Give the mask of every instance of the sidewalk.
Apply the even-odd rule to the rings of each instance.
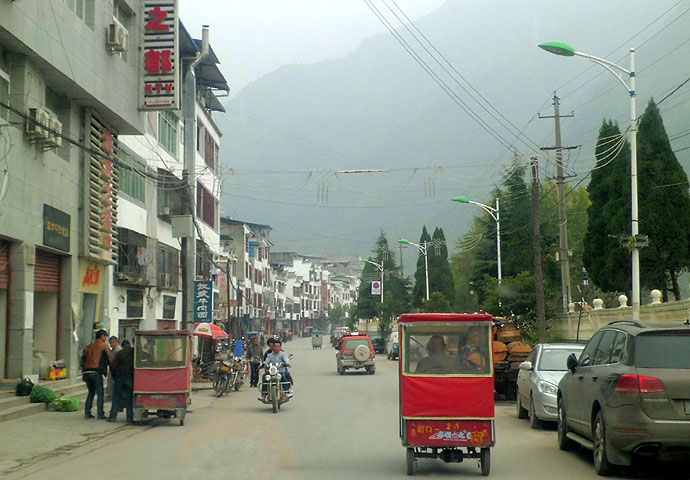
[[[111,436],[129,436],[135,432],[148,428],[146,421],[142,426],[125,424],[125,412],[119,413],[116,423],[110,423],[103,420],[84,418],[83,402],[77,412],[58,412],[48,411],[0,423],[0,436],[2,443],[0,450],[0,478],[17,478],[13,474],[22,476],[26,474],[25,469],[32,464],[51,462],[78,452],[79,448],[92,446],[96,449],[101,442]],[[193,390],[192,401],[187,413],[192,414],[210,404],[215,397],[202,390],[207,390],[207,383],[193,384]],[[110,403],[105,403],[106,416],[110,409]]]

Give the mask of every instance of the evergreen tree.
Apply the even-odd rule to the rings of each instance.
[[[420,251],[417,260],[415,273],[414,276],[415,281],[412,293],[412,300],[414,308],[421,308],[423,301],[426,297],[426,288],[425,265],[424,257]],[[418,243],[423,246],[425,242],[430,243],[432,239],[427,231],[426,226],[424,226]],[[429,257],[426,261],[430,261]]]
[[[432,237],[432,243],[428,251],[429,271],[430,277],[429,281],[430,285],[430,296],[435,292],[440,292],[448,303],[452,304],[454,297],[455,288],[453,279],[448,260],[448,249],[446,243],[446,239],[442,228],[437,227]]]
[[[630,164],[629,147],[615,122],[604,120],[599,132],[595,153],[597,163],[591,174],[591,181],[587,188],[591,202],[587,212],[588,222],[584,240],[583,263],[594,283],[605,291],[629,292],[631,281],[630,253],[620,246],[620,237],[630,233]]]
[[[649,246],[640,250],[640,274],[641,285],[649,289],[657,288],[663,291],[664,301],[668,301],[668,290],[672,291],[676,300],[680,298],[678,276],[682,270],[690,266],[690,197],[688,193],[688,178],[672,150],[659,110],[654,101],[650,100],[639,123],[638,144],[638,176],[640,197],[639,208],[640,233],[649,236]]]
[[[402,310],[408,310],[410,301],[409,296],[409,280],[401,277],[401,273],[390,250],[385,234],[381,232],[371,256],[371,260],[378,264],[382,264],[384,268],[384,276],[383,287],[384,297],[390,291],[393,295],[393,301],[404,306]],[[377,315],[381,300],[380,295],[372,295],[371,290],[372,282],[380,279],[380,270],[370,263],[365,262],[360,281],[360,285],[356,311],[357,317],[361,319],[372,318]]]

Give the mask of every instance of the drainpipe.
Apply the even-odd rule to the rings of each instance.
[[[201,50],[190,64],[184,76],[183,91],[183,102],[182,109],[184,125],[184,159],[183,178],[186,182],[188,197],[188,214],[191,215],[190,220],[195,224],[196,210],[196,190],[195,167],[196,145],[196,80],[195,69],[199,63],[207,57],[209,52],[209,39],[208,26],[204,25],[202,29],[202,46]],[[191,236],[182,239],[184,257],[182,277],[183,303],[183,328],[193,330],[194,312],[194,294],[193,283],[196,276],[196,229],[193,227]]]

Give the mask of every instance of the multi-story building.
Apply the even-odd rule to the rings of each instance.
[[[236,294],[237,308],[237,316],[242,318],[242,331],[262,330],[269,334],[274,333],[274,325],[275,315],[274,308],[271,304],[273,285],[269,261],[272,244],[269,237],[271,229],[270,225],[265,225],[241,221],[223,217],[219,220],[226,255],[235,257],[237,262],[237,290]]]
[[[126,0],[94,1],[51,1],[48,14],[45,0],[0,1],[0,287],[0,376],[15,377],[44,374],[47,364],[58,359],[65,360],[71,375],[76,375],[78,351],[92,340],[94,328],[103,326],[113,334],[130,319],[147,328],[172,325],[157,320],[179,320],[179,245],[165,222],[177,204],[164,202],[179,187],[182,169],[179,159],[181,119],[178,104],[168,104],[164,112],[146,112],[142,103],[150,93],[156,102],[175,97],[182,87],[173,72],[184,69],[199,50],[199,45],[176,23],[171,1]],[[212,250],[218,251],[217,164],[218,132],[211,120],[211,111],[221,109],[211,89],[228,89],[215,64],[218,60],[211,54],[197,73],[196,113],[191,123],[199,141],[196,173],[201,172],[192,199],[196,199],[197,237]],[[170,72],[172,80],[151,84],[142,77],[145,68]],[[169,30],[168,39],[146,42],[148,27]],[[145,22],[152,9],[165,7],[165,22]],[[177,40],[176,57],[154,49]],[[202,263],[213,256],[201,247]],[[140,50],[155,50],[144,58]]]

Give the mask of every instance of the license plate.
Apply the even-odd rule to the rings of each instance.
[[[685,403],[685,413],[688,415],[690,415],[690,400],[685,400],[684,405]]]
[[[230,367],[224,365],[222,366],[221,367],[221,371],[230,371]]]

